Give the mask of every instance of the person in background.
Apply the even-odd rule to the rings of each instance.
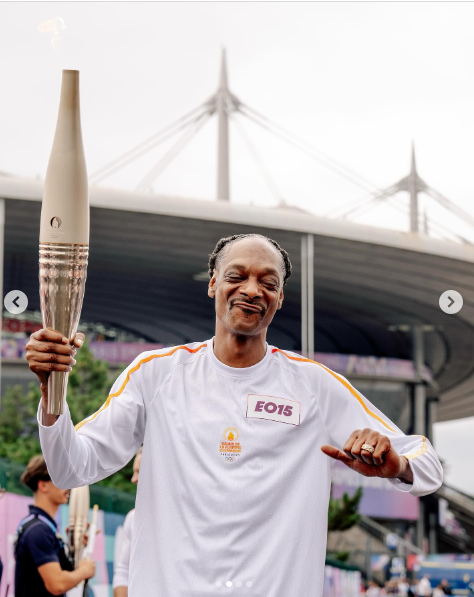
[[[434,588],[432,597],[444,597],[445,594],[441,583]]]
[[[366,593],[366,597],[380,597],[382,593],[380,587],[375,581],[371,580],[370,580],[368,584],[368,587]]]
[[[32,490],[34,497],[34,505],[29,506],[29,516],[22,520],[19,526],[14,548],[16,561],[15,578],[15,597],[40,597],[61,596],[84,580],[92,578],[95,573],[95,562],[83,559],[75,571],[66,554],[63,541],[57,532],[55,518],[59,505],[68,503],[69,490],[61,490],[54,485],[50,478],[45,461],[42,455],[32,457],[20,480]]]
[[[409,593],[410,586],[406,578],[407,577],[401,577],[398,583],[398,592],[402,597],[406,597]]]
[[[430,578],[428,574],[425,574],[421,580],[419,582],[416,589],[416,595],[419,597],[430,597],[432,591],[431,587]]]
[[[452,590],[447,579],[442,579],[441,583],[440,585],[442,590],[445,595],[450,595],[452,594]]]
[[[119,548],[119,556],[114,570],[113,585],[113,597],[128,597],[128,579],[131,547],[132,533],[135,516],[135,509],[132,509],[127,515],[124,522],[121,538],[121,544]],[[133,466],[133,474],[131,479],[131,483],[138,484],[139,472],[142,454],[141,446],[136,455]]]

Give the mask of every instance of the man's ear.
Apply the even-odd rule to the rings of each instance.
[[[37,491],[38,492],[43,494],[48,493],[49,489],[49,482],[43,480],[39,480],[38,482]]]
[[[280,297],[279,295],[277,310],[281,309],[283,302],[284,298],[283,287],[280,292]]]
[[[213,275],[210,281],[209,280],[208,291],[208,296],[211,298],[215,298],[215,294],[216,292],[215,288],[216,282],[216,270],[214,270]]]

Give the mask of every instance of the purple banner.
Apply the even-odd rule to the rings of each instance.
[[[332,478],[332,497],[339,498],[346,492],[351,496],[359,486],[363,488],[363,493],[359,507],[360,514],[377,518],[408,520],[417,520],[419,515],[419,499],[408,493],[397,490],[388,480],[375,477],[364,477],[353,471],[341,463],[336,461],[334,467]]]
[[[314,353],[314,360],[326,366],[330,369],[344,375],[360,375],[374,377],[383,377],[400,378],[409,380],[417,378],[414,364],[411,360],[406,360],[390,358],[381,358],[370,356],[362,356],[331,353]],[[426,381],[431,380],[431,373],[425,365],[423,373],[423,377]]]
[[[89,346],[92,352],[96,358],[112,363],[122,363],[128,365],[141,353],[147,351],[157,350],[165,346],[163,344],[155,343],[136,343],[114,342],[91,342]]]
[[[25,347],[29,340],[29,338],[3,338],[1,345],[1,353],[2,359],[24,359],[26,355]]]
[[[314,359],[334,371],[346,375],[358,375],[372,377],[386,377],[400,379],[413,380],[417,378],[413,362],[408,360],[328,353],[314,353]],[[100,341],[93,341],[89,345],[92,352],[96,358],[115,364],[129,364],[142,352],[155,350],[165,347],[160,343],[135,343]],[[1,350],[2,358],[7,359],[25,359],[25,347],[29,338],[6,338],[2,340]],[[431,373],[426,366],[422,377],[426,380],[431,380]]]

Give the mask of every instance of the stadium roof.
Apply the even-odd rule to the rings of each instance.
[[[91,218],[90,260],[82,315],[85,320],[108,322],[136,332],[151,340],[169,344],[206,339],[213,334],[213,305],[207,296],[204,272],[209,254],[220,237],[236,233],[257,232],[272,237],[288,250],[295,270],[287,286],[284,307],[276,316],[269,333],[269,341],[283,348],[299,349],[301,345],[300,300],[300,250],[302,233],[313,233],[314,239],[315,351],[411,359],[411,338],[408,333],[389,331],[390,326],[408,324],[430,324],[436,328],[426,334],[427,362],[441,391],[437,418],[441,421],[474,415],[474,247],[430,238],[421,234],[407,233],[322,218],[291,208],[261,208],[226,202],[164,196],[93,187],[90,192]],[[0,196],[6,199],[4,290],[21,289],[28,295],[30,308],[39,309],[38,282],[38,236],[43,182],[0,175]],[[454,289],[465,299],[463,309],[456,315],[446,315],[439,307],[438,300],[442,292]]]

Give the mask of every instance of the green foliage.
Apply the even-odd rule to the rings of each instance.
[[[20,386],[8,387],[2,399],[0,415],[0,458],[5,458],[14,463],[26,465],[32,456],[41,452],[36,421],[36,415],[39,401],[41,397],[39,382],[32,382],[26,394]],[[112,385],[114,380],[110,380],[106,363],[94,357],[89,348],[87,341],[77,352],[75,357],[77,361],[69,376],[67,395],[67,400],[72,419],[75,424],[97,411],[105,401]],[[122,469],[98,484],[132,493],[136,493],[136,486],[130,483],[133,465],[133,460]]]
[[[341,499],[335,499],[331,498],[329,503],[328,518],[328,531],[343,531],[348,529],[357,524],[360,518],[358,511],[358,507],[362,494],[362,489],[360,486],[351,498],[346,492]]]
[[[336,561],[341,562],[347,562],[351,553],[348,551],[338,551],[340,552],[333,553],[332,556]]]
[[[39,388],[31,384],[29,390],[25,395],[20,385],[8,388],[2,400],[0,418],[0,458],[7,458],[15,463],[26,464],[31,456],[40,452],[40,448],[36,420],[36,411],[41,394]]]
[[[351,498],[346,492],[341,499],[336,499],[330,498],[328,512],[328,531],[344,531],[349,529],[359,522],[360,516],[358,512],[358,508],[362,494],[362,489],[360,486]],[[347,562],[351,552],[343,551],[333,553],[327,553],[327,558],[330,558],[336,562]]]

